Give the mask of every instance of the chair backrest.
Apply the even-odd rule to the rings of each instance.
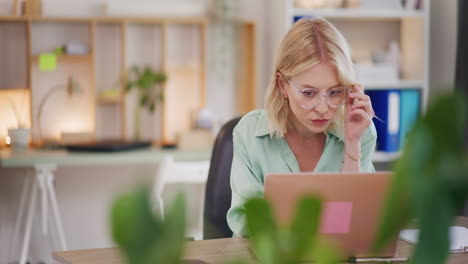
[[[211,158],[210,166],[207,183],[205,191],[204,216],[204,227],[203,231],[204,239],[209,239],[231,237],[232,233],[227,223],[226,216],[231,204],[231,198],[230,175],[233,156],[233,146],[232,133],[234,128],[240,120],[240,117],[232,120],[225,124],[221,129],[216,138]]]
[[[196,240],[202,239],[203,227],[203,212],[204,190],[204,186],[207,180],[209,165],[209,160],[197,161],[176,161],[171,154],[164,156],[159,165],[156,176],[154,180],[153,191],[153,202],[154,210],[160,214],[163,219],[165,211],[165,201],[172,201],[179,192],[184,192],[186,196],[187,218],[187,230],[186,236]]]

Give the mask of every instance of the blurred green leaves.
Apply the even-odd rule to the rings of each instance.
[[[325,242],[318,243],[318,230],[320,223],[320,217],[322,206],[320,199],[312,196],[306,196],[298,202],[295,213],[290,226],[281,226],[276,223],[272,210],[269,204],[265,199],[259,198],[253,198],[247,201],[245,205],[247,226],[251,241],[252,247],[259,263],[266,264],[287,264],[298,263],[313,259],[318,263],[327,264],[338,263],[337,251],[329,244]]]
[[[138,88],[139,105],[144,108],[147,108],[150,112],[154,112],[156,108],[157,103],[164,101],[163,93],[158,85],[166,82],[167,78],[166,74],[161,72],[157,72],[153,71],[150,67],[145,67],[142,69],[137,66],[133,66],[130,70],[127,82],[125,88],[126,92],[130,91],[134,88]]]
[[[454,93],[441,96],[429,105],[426,115],[418,120],[408,136],[408,140],[401,157],[394,168],[395,176],[389,191],[389,197],[381,220],[382,224],[375,242],[375,251],[381,250],[388,242],[397,237],[400,230],[406,227],[411,219],[416,219],[420,230],[419,242],[415,249],[411,263],[438,264],[444,263],[448,255],[449,241],[449,226],[453,224],[455,213],[461,209],[468,198],[468,156],[463,144],[464,124],[466,119],[467,111],[465,104],[466,100],[461,94]]]
[[[113,239],[127,258],[127,264],[149,264],[160,263],[175,264],[180,263],[183,255],[185,227],[185,205],[184,198],[181,194],[175,199],[171,208],[165,211],[164,222],[160,216],[156,216],[151,204],[150,193],[147,187],[142,187],[134,191],[123,194],[113,203],[111,214],[111,224]]]

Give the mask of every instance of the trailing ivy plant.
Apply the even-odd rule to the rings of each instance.
[[[417,120],[409,135],[401,157],[397,162],[394,170],[395,176],[389,191],[387,203],[381,220],[382,224],[375,242],[374,252],[379,252],[388,242],[397,237],[400,230],[406,227],[411,220],[415,219],[420,230],[418,243],[411,258],[411,263],[422,264],[443,264],[448,256],[449,244],[449,226],[453,225],[456,213],[462,209],[468,198],[468,155],[463,143],[465,121],[467,116],[466,100],[462,94],[453,93],[437,97],[429,106],[425,116]]]

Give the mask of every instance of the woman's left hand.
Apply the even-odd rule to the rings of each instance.
[[[362,136],[365,131],[372,123],[372,119],[375,115],[369,96],[363,93],[362,89],[359,86],[355,85],[352,88],[353,91],[349,94],[346,104],[345,131],[346,140],[350,142],[359,142]]]

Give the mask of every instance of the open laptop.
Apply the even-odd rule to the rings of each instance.
[[[349,257],[391,257],[395,256],[397,238],[378,256],[374,256],[369,253],[380,223],[380,216],[383,209],[391,176],[391,172],[379,172],[375,173],[322,173],[318,174],[306,173],[284,174],[271,174],[266,176],[265,185],[265,198],[270,201],[277,218],[281,224],[288,224],[292,220],[298,200],[305,195],[312,194],[319,196],[323,201],[320,231],[323,237],[332,241]]]

